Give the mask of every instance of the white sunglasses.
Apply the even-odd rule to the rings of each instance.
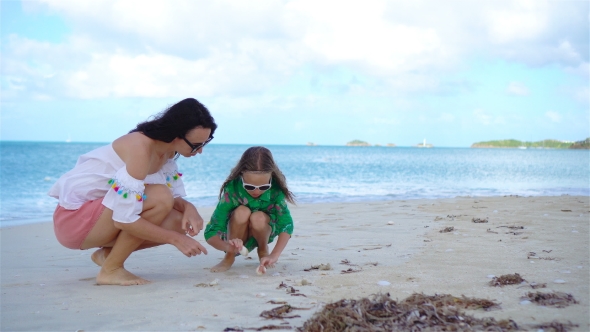
[[[258,189],[261,191],[265,191],[271,188],[272,176],[269,183],[258,186],[246,183],[245,184],[244,180],[242,176],[243,188],[248,191],[252,191],[256,189]]]

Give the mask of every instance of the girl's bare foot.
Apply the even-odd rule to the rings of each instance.
[[[122,267],[116,269],[111,271],[106,271],[103,266],[98,274],[96,279],[98,285],[120,285],[124,286],[137,285],[141,285],[150,283],[150,281],[137,276],[126,270]]]
[[[94,252],[91,256],[92,261],[99,266],[103,266],[102,265],[106,259],[110,252],[112,248],[108,247],[102,247],[104,248],[100,248]]]
[[[226,254],[223,260],[218,264],[211,268],[210,272],[223,272],[229,270],[233,264],[235,260],[235,254],[231,253],[233,254]]]

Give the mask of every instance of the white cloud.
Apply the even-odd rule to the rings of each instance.
[[[320,2],[309,0],[291,2],[288,6],[306,17],[306,24],[301,26],[304,32],[302,43],[327,64],[351,63],[369,70],[374,74],[388,74],[413,70],[419,67],[423,61],[422,57],[441,52],[441,42],[435,30],[427,27],[411,26],[388,21],[383,16],[386,5],[386,1],[346,2],[340,2],[336,5],[329,2]]]
[[[489,115],[484,113],[484,111],[480,109],[478,109],[474,111],[473,114],[475,121],[485,125],[489,125],[491,123],[492,117]]]
[[[548,17],[550,13],[548,11],[548,1],[528,0],[518,0],[508,4],[502,8],[495,8],[490,10],[487,15],[487,26],[491,41],[495,43],[505,43],[532,39],[536,38],[540,35],[547,29]]]
[[[400,121],[398,119],[389,117],[376,117],[374,118],[373,118],[369,121],[368,122],[372,124],[387,125],[396,125],[400,124]]]
[[[473,111],[473,117],[474,121],[481,124],[486,126],[493,125],[500,125],[505,124],[505,121],[503,116],[493,116],[485,112],[485,111],[481,109],[477,109]]]
[[[561,42],[557,48],[557,51],[561,57],[567,60],[569,60],[575,63],[579,63],[581,62],[581,58],[580,54],[576,51],[572,45],[569,40],[565,40]]]
[[[534,64],[557,62],[572,68],[588,67],[588,17],[580,16],[589,5],[585,2],[555,2],[538,0],[476,2],[415,0],[345,2],[298,0],[291,1],[263,0],[253,2],[176,0],[170,1],[109,0],[99,1],[41,0],[23,2],[33,10],[48,10],[65,18],[73,33],[60,44],[45,43],[16,36],[3,46],[3,75],[15,83],[2,85],[3,96],[16,96],[31,93],[45,96],[82,98],[179,96],[194,95],[223,97],[262,93],[286,83],[299,72],[307,70],[323,75],[335,68],[344,68],[373,82],[370,90],[360,85],[353,85],[339,93],[382,94],[445,90],[438,76],[445,74],[474,54],[484,53]],[[522,94],[518,86],[509,91]]]
[[[439,115],[439,119],[442,123],[443,122],[449,123],[454,121],[455,120],[455,116],[453,114],[447,113],[441,113],[440,117]]]
[[[520,82],[516,82],[512,81],[514,82],[510,82],[507,88],[507,91],[509,94],[521,96],[526,96],[530,94],[530,92],[528,88],[524,83]]]
[[[558,113],[554,111],[548,111],[544,114],[553,122],[554,122],[558,123],[561,122],[562,116]]]
[[[587,81],[590,77],[590,63],[588,62],[580,62],[577,67],[569,67],[564,70],[568,73],[572,73],[584,78]]]
[[[574,98],[579,101],[583,103],[590,103],[590,87],[588,86],[582,86],[582,87],[577,88],[574,94]]]
[[[298,121],[293,124],[293,129],[297,131],[300,131],[306,129],[308,127],[306,122],[304,122]]]

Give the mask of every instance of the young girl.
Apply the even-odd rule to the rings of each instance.
[[[265,147],[251,147],[246,150],[237,164],[221,187],[219,197],[219,202],[206,228],[204,236],[208,243],[215,248],[226,253],[222,261],[211,269],[212,272],[220,272],[228,270],[234,262],[236,254],[244,247],[250,251],[257,247],[260,264],[257,270],[263,274],[267,267],[273,267],[287,244],[293,231],[293,222],[286,201],[294,204],[294,196],[287,187],[285,177],[274,162],[271,152]],[[278,235],[278,240],[271,254],[268,246]]]
[[[90,257],[101,269],[96,278],[97,284],[134,285],[145,284],[149,281],[131,273],[124,268],[124,262],[134,251],[167,243],[171,244],[188,257],[208,252],[200,243],[192,238],[203,228],[203,220],[193,204],[183,199],[185,191],[175,160],[180,155],[189,158],[201,153],[205,145],[212,139],[217,126],[208,110],[194,98],[188,98],[177,103],[159,114],[152,120],[141,123],[129,133],[118,138],[109,144],[82,155],[73,169],[63,175],[49,191],[49,195],[59,200],[54,216],[54,231],[59,242],[67,248],[78,249],[100,248]]]

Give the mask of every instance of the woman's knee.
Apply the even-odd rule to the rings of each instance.
[[[269,216],[263,212],[259,211],[255,212],[250,215],[250,228],[254,230],[262,230],[268,227],[269,227],[268,224],[270,220]]]
[[[172,230],[182,234],[184,234],[186,231],[182,229],[182,221],[183,215],[181,212],[174,209],[171,209],[171,210],[164,220],[160,226],[166,229]]]
[[[157,209],[163,212],[167,212],[171,211],[174,205],[174,199],[170,189],[164,185],[155,184],[146,186],[145,193],[147,197],[144,203],[144,210],[153,209]]]
[[[243,224],[248,222],[252,213],[250,209],[246,206],[240,205],[232,212],[232,216],[231,218],[232,222],[237,223]]]

